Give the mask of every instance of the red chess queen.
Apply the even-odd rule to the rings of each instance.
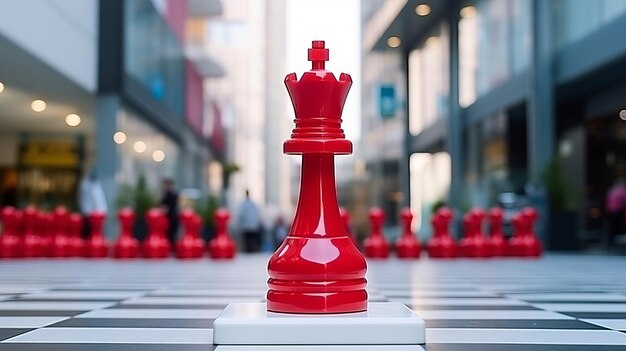
[[[284,143],[284,153],[292,155],[302,155],[301,187],[294,221],[289,235],[270,259],[268,265],[269,274],[267,300],[267,309],[274,312],[320,314],[358,312],[367,310],[367,299],[365,274],[367,269],[365,260],[350,238],[342,221],[337,200],[334,171],[334,155],[352,154],[352,143],[346,139],[341,126],[341,113],[352,82],[348,74],[342,73],[338,81],[333,74],[325,69],[325,62],[330,57],[323,41],[313,41],[312,48],[308,50],[308,60],[312,62],[312,70],[305,72],[299,81],[294,73],[287,75],[285,81],[296,114],[295,125],[291,138]]]

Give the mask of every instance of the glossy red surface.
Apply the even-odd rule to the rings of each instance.
[[[501,208],[495,207],[488,212],[490,234],[487,240],[488,241],[490,254],[493,256],[503,256],[507,255],[508,248],[508,244],[502,230],[503,220],[503,212]]]
[[[530,207],[526,207],[514,216],[513,220],[514,234],[509,243],[509,255],[517,257],[538,257],[542,255],[542,247],[541,243],[534,232],[534,228],[538,215],[537,211]]]
[[[2,208],[1,217],[3,225],[2,228],[2,234],[0,237],[0,258],[11,258],[22,257],[23,253],[23,242],[20,231],[21,231],[21,215],[20,211],[12,207],[6,207]]]
[[[52,257],[70,257],[71,252],[70,243],[67,232],[69,221],[69,212],[63,207],[56,207],[52,213],[53,223],[52,227],[54,231],[51,248],[49,254]]]
[[[429,257],[436,258],[453,258],[457,256],[458,249],[457,244],[450,234],[449,227],[454,215],[451,210],[445,207],[438,210],[431,218],[431,223],[433,227],[433,235],[429,241],[427,247]]]
[[[352,227],[350,213],[345,208],[341,207],[340,208],[340,215],[345,228],[346,228],[346,231],[356,247],[358,248],[359,244],[353,232]]]
[[[69,216],[67,230],[68,236],[69,256],[74,257],[80,257],[84,256],[85,245],[85,241],[81,238],[83,227],[83,219],[81,215],[77,213],[73,213]]]
[[[38,232],[42,243],[42,247],[43,257],[52,257],[52,247],[54,239],[55,232],[53,215],[50,213],[38,212]]]
[[[185,209],[180,214],[180,219],[184,229],[182,237],[179,240],[176,245],[176,253],[178,258],[183,259],[195,259],[200,258],[203,256],[205,245],[204,240],[201,239],[199,234],[201,227],[201,218],[191,209]]]
[[[41,257],[45,256],[45,250],[44,243],[40,236],[39,214],[36,208],[32,206],[27,206],[23,212],[23,225],[24,231],[23,242],[24,240],[23,253],[23,257]]]
[[[221,208],[216,211],[214,216],[214,220],[216,228],[216,233],[214,238],[210,242],[207,248],[212,259],[231,259],[235,257],[236,249],[235,243],[228,233],[228,222],[230,218],[230,214],[226,209]]]
[[[304,73],[298,82],[295,72],[285,76],[285,83],[293,104],[296,117],[295,122],[295,128],[292,133],[291,138],[284,143],[284,152],[288,154],[320,153],[331,154],[352,154],[352,143],[346,139],[341,126],[341,117],[345,101],[352,83],[351,77],[343,72],[337,80],[332,72],[325,70],[325,63],[328,59],[328,50],[324,46],[324,41],[314,41],[312,47],[309,51],[309,59],[312,63],[312,70]]]
[[[272,312],[317,314],[359,312],[367,310],[366,274],[366,261],[349,237],[339,212],[335,185],[334,166],[334,154],[350,154],[353,146],[345,137],[341,128],[341,114],[351,83],[350,75],[341,74],[338,81],[331,72],[325,70],[325,63],[328,59],[328,51],[322,41],[314,41],[309,53],[309,59],[312,63],[312,70],[303,74],[299,82],[295,74],[287,75],[285,82],[294,106],[296,126],[289,140],[284,143],[284,152],[288,154],[302,154],[301,188],[295,217],[289,234],[268,262],[268,272],[270,277],[268,281],[267,308]]]
[[[145,258],[163,259],[169,257],[170,245],[166,235],[167,229],[169,224],[166,216],[159,208],[151,208],[146,214],[146,220],[148,227],[148,236],[142,243],[142,253]]]
[[[463,218],[463,222],[465,233],[464,237],[459,242],[460,255],[464,257],[484,258],[490,256],[489,245],[482,232],[482,226],[485,215],[484,211],[480,208],[472,208]]]
[[[369,210],[370,230],[370,235],[364,242],[365,255],[369,258],[379,258],[383,259],[389,257],[389,251],[390,247],[389,243],[385,237],[382,229],[385,218],[384,212],[379,207],[375,207]]]
[[[133,210],[129,208],[123,208],[118,213],[118,219],[120,227],[120,233],[117,240],[114,245],[114,257],[119,259],[136,258],[139,252],[139,244],[137,239],[133,235],[133,228],[135,221],[135,215]]]
[[[421,251],[421,245],[419,241],[416,237],[412,230],[413,214],[409,208],[405,208],[401,210],[400,216],[402,223],[402,233],[400,237],[396,240],[396,253],[399,258],[419,258]]]
[[[99,211],[91,212],[88,217],[90,226],[89,238],[86,240],[84,253],[85,257],[94,258],[103,258],[108,256],[109,248],[109,244],[104,235],[103,229],[106,217],[104,213]]]

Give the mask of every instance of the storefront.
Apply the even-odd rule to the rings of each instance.
[[[22,61],[33,60],[34,68],[42,79],[37,82],[25,81],[29,74],[16,65],[12,74],[0,74],[2,78],[2,89],[0,93],[0,182],[0,206],[14,206],[21,207],[33,205],[47,210],[60,204],[76,211],[78,185],[84,173],[89,172],[95,160],[93,151],[95,136],[92,100],[88,93],[75,87],[71,82],[49,68],[36,63],[31,56]],[[47,85],[51,79],[55,79],[55,84]]]
[[[117,146],[119,157],[119,166],[117,170],[116,178],[119,185],[129,185],[136,184],[140,177],[144,177],[149,187],[157,192],[163,179],[171,179],[178,183],[180,165],[180,146],[175,141],[152,126],[142,121],[135,111],[129,108],[122,108],[117,114],[117,132],[111,137]]]

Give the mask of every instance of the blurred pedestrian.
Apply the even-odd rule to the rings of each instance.
[[[247,189],[245,193],[246,197],[239,207],[238,218],[238,224],[243,235],[245,252],[258,252],[260,249],[262,228],[260,215],[256,206],[250,198],[249,192]]]
[[[106,199],[102,185],[98,178],[96,171],[92,171],[82,179],[79,185],[78,200],[79,211],[83,217],[83,237],[88,237],[90,230],[90,226],[88,216],[92,213],[97,211],[105,214],[106,216],[108,209]]]
[[[168,230],[168,238],[172,246],[175,247],[177,236],[178,229],[179,225],[178,218],[178,194],[175,190],[174,185],[174,181],[169,178],[165,178],[162,183],[163,189],[163,193],[161,201],[161,205],[165,213],[169,223]]]
[[[285,238],[288,234],[288,227],[285,221],[282,216],[283,215],[278,215],[275,220],[271,230],[272,237],[274,244],[276,250],[282,243]]]
[[[622,165],[619,165],[616,170],[616,178],[613,184],[607,192],[605,203],[605,210],[608,216],[609,228],[609,245],[613,242],[615,236],[619,235],[626,234],[626,221],[625,217],[626,207],[626,166]]]

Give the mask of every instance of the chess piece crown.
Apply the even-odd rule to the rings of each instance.
[[[285,78],[285,83],[291,99],[296,117],[295,121],[295,128],[291,135],[291,139],[284,142],[284,152],[288,154],[300,154],[309,152],[341,154],[352,154],[352,143],[345,139],[345,135],[341,127],[341,117],[346,99],[352,83],[350,75],[342,72],[338,81],[333,73],[325,69],[325,63],[329,58],[329,51],[325,47],[324,41],[312,41],[312,48],[308,50],[308,60],[312,62],[312,69],[302,75],[299,81],[295,73],[288,74]]]

